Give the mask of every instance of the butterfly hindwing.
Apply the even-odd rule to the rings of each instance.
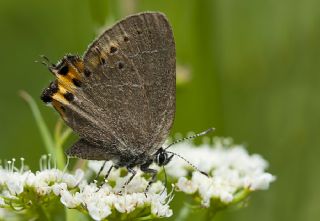
[[[105,146],[94,144],[94,143],[84,139],[80,139],[70,147],[66,152],[68,156],[82,158],[80,159],[99,160],[111,160],[117,157],[114,155],[115,154],[110,152],[110,148],[109,148]]]

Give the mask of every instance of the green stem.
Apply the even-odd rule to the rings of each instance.
[[[53,219],[51,217],[50,215],[43,206],[39,206],[38,209],[38,211],[37,211],[39,215],[39,220],[45,220],[49,221]]]
[[[214,209],[208,208],[206,214],[206,219],[205,220],[209,221],[214,219],[215,215],[217,214],[218,210]]]
[[[45,144],[46,149],[47,153],[49,153],[55,156],[54,146],[55,146],[49,130],[42,116],[36,103],[32,97],[26,92],[25,91],[21,91],[20,94],[21,97],[26,101],[29,106],[36,121],[36,122],[41,134],[41,136]]]
[[[72,131],[70,128],[68,128],[62,132],[63,124],[63,123],[61,119],[60,118],[56,125],[55,130],[55,140],[56,148],[55,146],[57,162],[58,166],[59,169],[63,169],[63,168],[65,164],[65,156],[63,150],[63,145],[66,140],[70,135]],[[60,167],[61,166],[63,167]]]
[[[34,99],[26,92],[21,90],[20,95],[25,101],[26,101],[29,106],[36,121],[36,123],[40,131],[41,136],[45,144],[46,149],[47,153],[50,153],[56,160],[57,164],[57,168],[62,170],[64,168],[65,164],[65,157],[63,152],[62,145],[70,134],[71,130],[70,129],[66,130],[61,134],[62,127],[63,125],[61,119],[57,124],[55,130],[54,139],[53,139],[47,126]]]
[[[188,216],[190,213],[190,208],[187,206],[183,206],[180,210],[178,215],[175,220],[176,221],[181,221],[186,220]]]
[[[78,210],[65,208],[65,212],[66,216],[64,217],[66,217],[66,221],[81,220],[82,220],[83,216],[83,214],[81,214]]]
[[[153,218],[153,216],[151,215],[147,215],[149,216],[141,217],[134,220],[139,221],[152,220]]]
[[[65,129],[61,135],[60,140],[60,144],[63,145],[67,138],[71,135],[72,131],[70,128],[66,128],[68,129]]]
[[[61,119],[59,119],[56,124],[55,127],[54,134],[54,138],[57,144],[57,139],[58,141],[62,130],[63,124]]]
[[[65,164],[65,159],[62,146],[61,137],[61,132],[63,124],[61,119],[59,119],[56,125],[55,130],[54,136],[55,142],[55,154],[57,162],[57,167],[62,170]]]
[[[239,202],[244,200],[249,195],[251,191],[248,189],[244,189],[239,192],[237,193],[236,194],[233,199],[232,204],[236,204],[239,203]]]
[[[219,201],[216,202],[212,202],[210,203],[214,205],[212,207],[208,208],[206,215],[206,220],[213,220],[215,217],[218,211],[219,211],[227,207],[227,206],[222,203]],[[247,198],[250,193],[250,190],[248,189],[244,189],[235,194],[235,195],[232,202],[228,205],[234,205],[242,201],[246,198]]]

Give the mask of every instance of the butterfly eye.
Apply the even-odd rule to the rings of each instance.
[[[123,42],[128,42],[129,40],[128,36],[124,36],[123,40],[125,41]]]
[[[158,153],[156,161],[157,161],[156,163],[160,166],[165,165],[167,160],[168,155],[167,154],[166,152],[162,151]]]

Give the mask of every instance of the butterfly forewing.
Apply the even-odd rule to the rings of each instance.
[[[175,111],[175,48],[172,30],[165,17],[159,13],[142,13],[124,19],[106,31],[92,43],[84,56],[85,78],[83,88],[83,102],[92,105],[87,112],[98,121],[103,132],[99,138],[93,138],[113,144],[118,148],[127,151],[127,154],[138,155],[142,153],[151,153],[157,150],[165,140],[173,123]],[[88,136],[80,132],[81,137]]]

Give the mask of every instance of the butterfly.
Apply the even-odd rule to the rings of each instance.
[[[134,168],[138,167],[144,172],[152,175],[149,185],[154,181],[158,171],[148,167],[153,163],[163,166],[169,163],[174,155],[165,150],[163,146],[173,124],[175,114],[176,72],[175,43],[172,29],[165,15],[157,12],[147,12],[130,16],[120,21],[100,35],[88,48],[83,57],[72,55],[66,55],[56,64],[51,64],[47,61],[48,68],[56,79],[43,91],[41,98],[46,104],[50,102],[66,123],[70,127],[79,135],[79,140],[70,147],[66,152],[68,156],[91,160],[102,160],[107,161],[111,160],[116,168],[125,167],[131,174],[125,185],[129,183],[136,173]]]

